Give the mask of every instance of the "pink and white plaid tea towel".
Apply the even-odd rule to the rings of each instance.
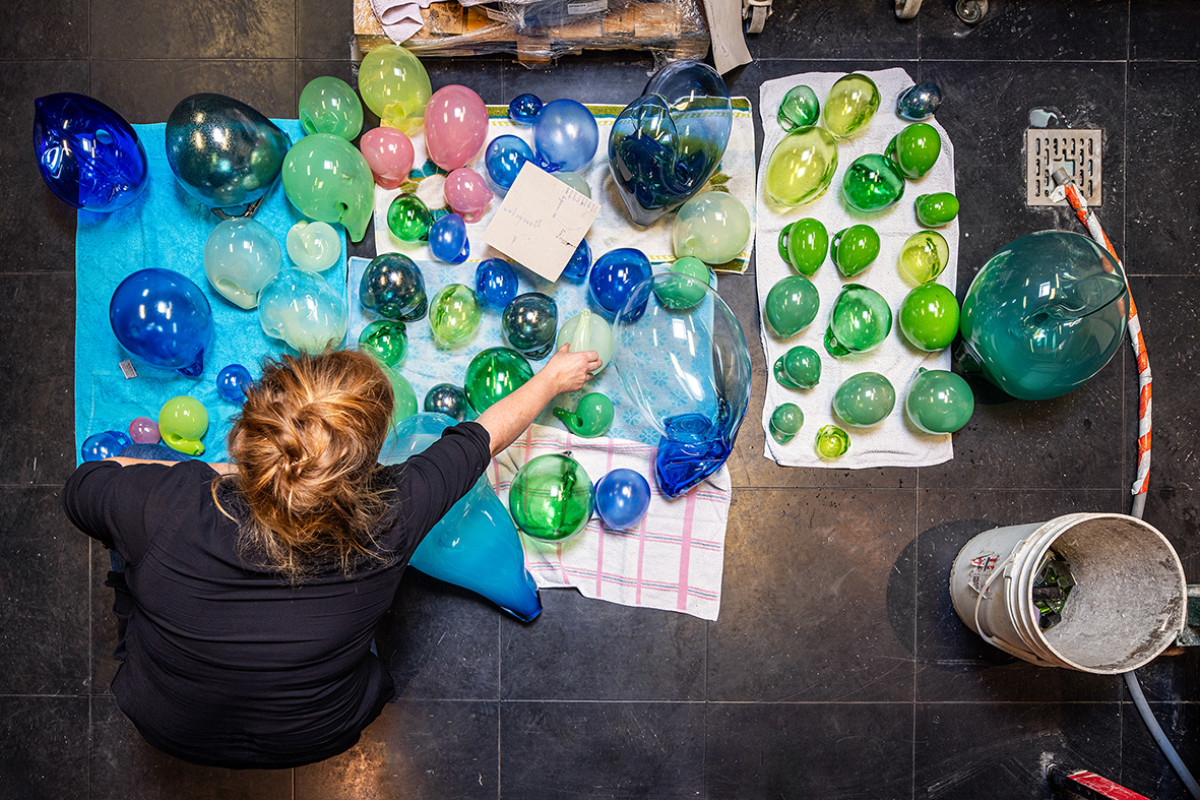
[[[614,468],[630,468],[648,477],[651,488],[651,502],[647,515],[636,528],[626,531],[607,531],[595,513],[584,531],[564,543],[549,544],[521,535],[527,567],[539,588],[575,588],[587,597],[625,605],[683,612],[708,620],[716,620],[719,611],[725,538],[732,487],[726,467],[681,497],[669,499],[659,491],[653,478],[655,447],[638,442],[612,438],[583,439],[556,427],[533,425],[519,440],[495,458],[487,476],[505,505],[515,473],[530,459],[547,453],[568,453],[582,465],[594,483]]]

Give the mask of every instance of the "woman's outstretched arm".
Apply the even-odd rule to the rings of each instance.
[[[513,392],[484,411],[476,420],[490,433],[490,449],[493,457],[514,442],[557,395],[580,389],[595,370],[600,368],[602,363],[596,351],[571,353],[565,344],[533,378]]]

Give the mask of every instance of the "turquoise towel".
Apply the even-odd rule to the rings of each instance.
[[[216,374],[229,363],[242,363],[256,378],[263,358],[284,352],[286,345],[263,334],[255,311],[244,311],[225,300],[210,286],[203,269],[203,249],[209,233],[220,220],[183,191],[171,171],[165,154],[165,124],[134,125],[149,160],[149,183],[140,198],[129,206],[108,215],[79,210],[77,219],[76,266],[75,427],[76,453],[89,435],[109,429],[126,432],[133,418],[144,415],[156,420],[163,402],[177,395],[191,395],[205,404],[211,420],[202,460],[213,462],[227,460],[225,441],[236,406],[221,399],[216,390]],[[203,374],[193,379],[133,360],[138,377],[126,380],[118,364],[131,356],[118,344],[107,318],[112,292],[127,275],[150,266],[170,269],[185,275],[206,293],[213,311],[215,333],[212,347],[206,355]],[[304,218],[289,202],[278,182],[261,204],[255,218],[275,234],[288,264],[284,242],[289,228]],[[346,273],[345,246],[339,263],[321,275],[344,294]],[[304,135],[297,120],[274,120],[294,142]]]

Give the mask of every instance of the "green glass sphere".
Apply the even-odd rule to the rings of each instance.
[[[961,376],[947,371],[922,369],[912,383],[905,401],[905,409],[908,419],[920,430],[935,434],[945,434],[957,431],[967,424],[974,412],[974,397],[970,386]]]
[[[796,274],[782,279],[769,290],[765,306],[765,316],[769,327],[778,338],[786,339],[806,328],[816,317],[819,307],[819,293],[808,278]]]
[[[880,249],[880,236],[871,226],[864,224],[856,224],[840,231],[834,235],[830,251],[832,259],[842,277],[852,277],[866,270],[878,256]]]
[[[918,122],[907,126],[891,139],[884,153],[890,159],[903,177],[910,180],[920,179],[930,171],[940,155],[942,145],[940,136],[933,126],[923,122]]]
[[[786,206],[796,206],[820,197],[829,187],[838,166],[838,153],[835,139],[828,131],[815,125],[796,129],[784,137],[776,146],[769,159],[765,177],[764,189],[768,197],[776,203]]]
[[[711,280],[711,270],[706,263],[695,257],[688,256],[675,260],[669,271],[681,277],[674,280],[666,280],[656,281],[653,287],[654,295],[664,307],[674,310],[684,310],[695,307],[703,300]]]
[[[834,136],[838,138],[850,137],[862,130],[868,125],[879,107],[881,96],[877,86],[869,77],[858,73],[851,73],[838,79],[831,88],[826,98],[822,113],[824,127]]]
[[[954,194],[947,192],[936,193],[919,195],[914,202],[914,209],[918,222],[925,227],[940,227],[950,223],[959,213],[959,202]]]
[[[719,191],[707,191],[696,195],[685,202],[677,211],[672,231],[674,253],[676,257],[695,257],[709,264],[724,264],[738,257],[749,242],[752,226],[749,213],[744,204],[731,193]]]
[[[777,247],[778,253],[781,259],[791,267],[790,256],[788,250],[788,239],[792,227],[792,223],[788,223],[780,232],[777,241]]]
[[[778,123],[786,131],[790,131],[796,128],[815,125],[820,117],[820,105],[815,91],[807,85],[799,85],[789,90],[785,95],[780,105],[777,116]]]
[[[847,170],[843,178],[842,191],[847,204],[857,211],[871,213],[880,211],[897,203],[904,194],[904,179],[889,159],[880,154],[866,154],[855,160]]]
[[[879,423],[890,414],[894,407],[896,397],[894,389],[886,377],[877,372],[863,372],[852,376],[842,383],[835,392],[832,403],[834,413],[849,425],[857,427],[868,427]]]
[[[513,350],[502,347],[493,347],[482,351],[474,357],[467,368],[464,385],[468,400],[476,413],[481,413],[493,404],[521,386],[533,377],[533,371],[525,357]]]
[[[414,194],[404,193],[396,196],[390,205],[386,217],[387,225],[392,234],[402,241],[409,242],[420,242],[428,239],[428,234],[433,222],[432,214],[424,202]]]
[[[471,338],[479,327],[482,317],[482,308],[473,290],[462,284],[450,284],[438,291],[430,305],[429,320],[434,341],[440,346],[449,348],[462,344]]]
[[[937,231],[923,231],[909,237],[902,246],[898,258],[897,266],[901,277],[911,285],[919,285],[935,280],[945,269],[949,261],[949,246],[945,238]]]
[[[834,460],[845,454],[850,446],[850,438],[846,431],[835,425],[826,425],[819,430],[816,437],[814,447],[817,454],[822,460]]]
[[[509,507],[516,526],[526,535],[542,541],[561,542],[574,536],[583,530],[591,516],[594,493],[592,481],[582,466],[568,455],[548,454],[533,458],[522,467],[514,479],[509,494]]]
[[[409,381],[404,377],[398,369],[384,366],[383,369],[388,378],[393,390],[394,405],[391,421],[393,425],[417,412],[417,401],[415,392]]]
[[[829,237],[826,227],[819,221],[812,218],[803,218],[788,226],[787,260],[797,273],[807,276],[813,276],[823,263],[829,250]]]
[[[615,411],[612,401],[605,395],[599,392],[591,392],[581,398],[574,411],[559,407],[554,408],[553,412],[572,433],[587,438],[593,438],[605,435],[610,429],[614,419]]]
[[[898,319],[898,326],[905,339],[919,350],[933,352],[946,348],[951,344],[958,330],[959,318],[959,307],[953,292],[941,284],[927,283],[913,289],[902,302]]]
[[[358,342],[361,350],[368,353],[385,366],[396,366],[403,362],[407,351],[408,342],[405,324],[401,321],[387,320],[377,320],[368,324],[359,336]]]
[[[804,417],[800,408],[793,403],[784,403],[777,407],[772,414],[769,426],[773,438],[782,445],[791,441],[803,425]]]
[[[816,386],[819,382],[821,374],[821,362],[819,354],[810,347],[799,345],[791,348],[775,362],[774,373],[777,380],[780,384],[788,388],[799,389],[810,389]]]
[[[856,353],[863,353],[875,349],[885,340],[891,329],[892,318],[889,304],[878,292],[858,284],[847,284],[839,294],[830,317],[824,341],[827,351],[836,358]]]

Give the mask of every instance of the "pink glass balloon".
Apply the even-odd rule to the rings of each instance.
[[[441,168],[450,171],[463,167],[472,161],[482,148],[488,127],[488,115],[486,105],[477,93],[464,86],[452,84],[441,88],[433,94],[426,108],[425,117],[426,146],[430,158]]]
[[[160,440],[160,432],[157,422],[147,417],[136,417],[131,423],[128,430],[130,437],[134,443],[145,444],[157,444]]]
[[[382,126],[370,130],[362,135],[359,146],[377,184],[385,189],[393,189],[399,187],[408,177],[414,163],[414,152],[412,144],[407,135],[396,128]]]
[[[475,222],[479,220],[484,210],[493,197],[493,193],[483,178],[471,168],[460,168],[453,171],[447,176],[444,188],[445,197],[453,211],[459,214],[468,222]]]

